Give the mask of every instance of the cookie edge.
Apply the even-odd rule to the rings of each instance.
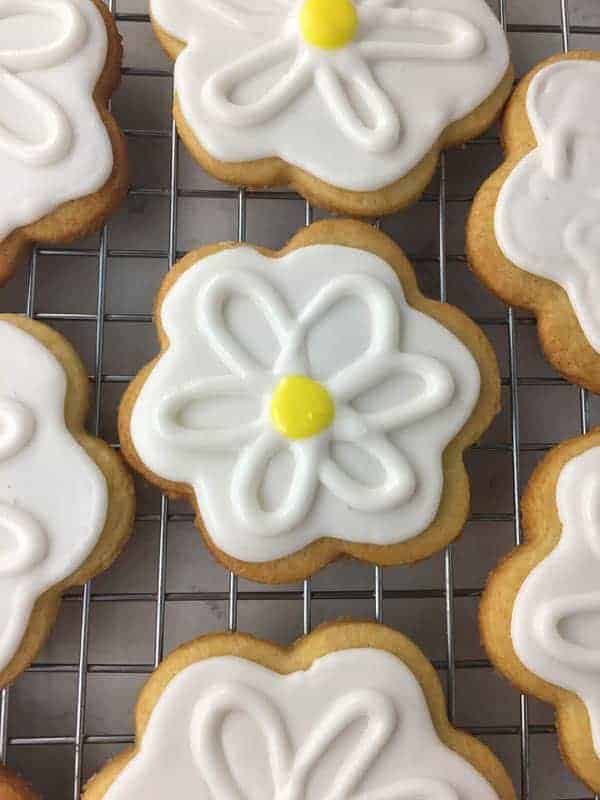
[[[46,325],[15,314],[0,314],[0,320],[14,325],[37,339],[60,363],[67,378],[67,388],[65,402],[65,422],[70,433],[95,463],[105,478],[108,491],[108,501],[106,522],[95,547],[83,564],[69,576],[46,591],[36,602],[28,626],[17,651],[9,663],[0,673],[0,688],[10,684],[31,664],[50,634],[58,613],[63,592],[82,585],[108,568],[122,551],[133,529],[135,510],[135,497],[133,481],[119,454],[103,440],[88,433],[84,427],[89,404],[89,383],[87,373],[78,355],[70,343],[60,334]]]
[[[468,517],[470,502],[470,485],[462,454],[483,435],[500,409],[500,377],[495,353],[482,330],[460,310],[447,304],[425,298],[418,288],[413,268],[401,249],[387,236],[365,223],[352,220],[324,220],[302,229],[279,251],[256,247],[257,252],[276,260],[297,249],[317,244],[333,244],[361,249],[374,254],[390,265],[400,281],[409,305],[433,318],[456,336],[469,350],[477,363],[481,378],[481,389],[478,402],[469,419],[458,434],[447,446],[443,455],[444,489],[437,515],[433,523],[420,535],[394,545],[371,545],[324,537],[289,556],[265,562],[246,562],[231,557],[215,545],[203,524],[201,512],[191,485],[163,480],[146,467],[137,454],[130,432],[130,420],[138,394],[153,368],[170,345],[159,321],[162,302],[180,276],[199,261],[222,250],[249,245],[238,243],[224,243],[205,246],[186,255],[165,277],[156,299],[154,317],[161,348],[160,354],[141,370],[124,393],[119,410],[119,435],[123,454],[133,469],[174,499],[184,497],[194,506],[197,526],[206,545],[218,562],[241,577],[267,584],[279,584],[298,581],[315,573],[328,564],[342,557],[349,556],[365,562],[387,566],[419,562],[438,552],[460,535]]]

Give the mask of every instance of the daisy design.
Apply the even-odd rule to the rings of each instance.
[[[214,0],[189,0],[177,11],[168,0],[151,0],[152,18],[170,35],[189,44],[177,59],[175,79],[178,99],[186,120],[199,140],[215,158],[232,162],[277,156],[334,185],[354,190],[373,190],[399,178],[417,164],[435,144],[447,126],[471,113],[500,83],[508,67],[508,50],[499,24],[482,0],[465,3],[403,0]]]
[[[225,552],[254,562],[294,552],[312,540],[338,534],[349,540],[385,543],[411,537],[429,524],[436,511],[443,485],[441,453],[472,412],[479,396],[479,371],[469,351],[448,331],[407,305],[397,277],[383,261],[363,251],[333,246],[306,248],[276,261],[245,247],[225,250],[185,272],[164,301],[161,318],[171,344],[151,372],[137,398],[131,417],[132,440],[139,456],[157,477],[193,485],[209,533]],[[262,356],[268,340],[270,364]]]
[[[486,800],[499,800],[493,786],[465,759],[438,739],[422,689],[407,665],[390,654],[376,649],[357,648],[328,654],[315,661],[307,671],[282,676],[246,659],[227,656],[197,662],[175,676],[154,706],[135,754],[103,795],[104,800],[153,800],[163,797],[168,786],[182,800],[248,800],[262,796],[277,800]],[[169,749],[164,750],[168,730]]]

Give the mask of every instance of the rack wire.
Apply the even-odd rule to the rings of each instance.
[[[18,757],[22,748],[43,748],[51,754],[57,746],[68,748],[72,754],[70,785],[61,785],[51,797],[79,799],[83,783],[91,773],[86,763],[86,748],[92,745],[125,746],[133,741],[132,732],[107,731],[90,735],[85,721],[88,708],[88,677],[102,674],[113,680],[120,676],[143,676],[151,673],[164,657],[168,604],[188,602],[227,603],[227,628],[238,629],[238,609],[241,602],[297,602],[303,632],[308,633],[312,628],[314,602],[325,602],[328,607],[343,601],[371,602],[373,618],[385,623],[387,602],[440,600],[443,604],[445,656],[433,663],[445,678],[450,721],[460,720],[456,677],[463,671],[490,671],[492,665],[484,658],[457,658],[457,601],[478,599],[482,587],[457,588],[456,573],[457,545],[446,548],[442,566],[443,578],[439,588],[402,587],[401,572],[373,568],[369,588],[316,589],[309,578],[301,586],[271,590],[240,587],[234,574],[226,575],[223,591],[168,591],[167,562],[170,527],[178,523],[193,524],[193,514],[177,510],[163,495],[158,513],[138,514],[137,525],[154,524],[158,526],[156,589],[151,592],[95,592],[93,582],[67,596],[65,601],[79,606],[77,658],[67,663],[36,662],[27,673],[75,675],[72,729],[61,735],[14,736],[10,734],[11,689],[5,689],[0,695],[0,761],[17,761],[43,793],[45,776],[32,773]],[[235,231],[240,242],[246,239],[248,203],[260,199],[283,204],[298,197],[289,191],[260,192],[226,188],[182,189],[179,180],[179,140],[173,123],[169,129],[130,128],[125,131],[130,141],[158,139],[169,143],[169,178],[167,186],[135,186],[130,197],[168,199],[168,239],[166,249],[119,249],[110,247],[110,222],[101,232],[97,247],[39,248],[32,256],[21,308],[28,316],[54,324],[84,322],[95,326],[92,382],[94,403],[91,429],[101,436],[105,387],[112,384],[125,386],[142,364],[131,364],[131,374],[107,374],[104,369],[106,322],[151,323],[151,310],[116,314],[107,313],[106,294],[108,268],[114,259],[165,260],[170,268],[178,258],[178,208],[180,199],[193,197],[211,201],[235,200]],[[520,404],[521,388],[559,386],[565,382],[552,374],[533,377],[519,375],[519,358],[524,349],[520,342],[524,330],[535,321],[508,308],[503,316],[476,316],[478,323],[506,334],[508,373],[503,382],[510,407],[510,434],[508,442],[487,442],[478,446],[482,452],[511,454],[512,512],[474,512],[469,523],[481,526],[511,525],[514,543],[522,542],[519,499],[523,476],[522,457],[548,450],[554,442],[522,442]],[[107,603],[117,610],[119,603],[154,603],[152,658],[148,663],[92,663],[88,657],[93,606]],[[39,256],[97,258],[97,293],[94,313],[45,311],[37,306]],[[531,722],[528,698],[520,696],[517,724],[472,724],[460,726],[479,736],[518,741],[518,756],[512,773],[523,800],[566,800],[561,792],[539,791],[532,779],[535,763],[532,744],[535,738],[555,735],[554,725]],[[469,201],[471,197],[448,192],[448,165],[453,153],[441,157],[437,190],[429,190],[420,202],[437,205],[437,266],[440,300],[447,300],[449,264],[464,263],[464,254],[450,251],[448,203]],[[560,36],[563,51],[568,51],[572,34],[600,35],[600,25],[570,25],[568,0],[548,0],[548,5],[559,4],[560,24],[509,24],[508,0],[499,0],[498,17],[508,33]],[[168,69],[123,67],[123,75],[170,81],[172,97],[172,72]],[[149,25],[148,14],[119,11],[116,0],[106,1],[119,24]],[[590,398],[583,389],[579,395],[579,429],[584,432],[590,429]],[[570,800],[591,800],[591,795],[575,784]],[[313,209],[306,203],[304,215],[306,225],[313,220]],[[489,135],[469,146],[495,141]]]

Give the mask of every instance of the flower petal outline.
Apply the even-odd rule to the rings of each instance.
[[[3,556],[0,560],[0,576],[15,576],[30,570],[44,560],[48,551],[48,538],[42,527],[31,514],[7,503],[0,503],[0,534],[3,528],[7,529],[15,544],[12,548],[0,547]]]
[[[253,421],[227,427],[210,427],[194,428],[183,425],[177,419],[189,404],[205,399],[223,396],[258,396],[261,387],[254,381],[244,381],[234,376],[227,375],[190,382],[186,385],[165,396],[155,410],[155,425],[161,437],[173,445],[186,450],[235,450],[257,438],[263,428],[263,420],[260,415]]]
[[[353,67],[346,79],[353,91],[359,95],[373,116],[374,124],[371,128],[361,118],[354,107],[344,86],[338,70],[333,67],[331,63],[324,61],[316,68],[314,78],[316,86],[327,105],[331,114],[344,134],[358,145],[373,153],[388,153],[397,143],[400,137],[401,125],[396,109],[386,93],[379,85],[367,64],[360,58],[352,57]]]
[[[0,401],[0,463],[16,455],[24,449],[30,441],[35,431],[35,418],[30,408],[24,404],[12,398],[2,397]]]
[[[285,36],[260,46],[218,70],[207,79],[202,88],[202,97],[207,109],[225,124],[240,127],[257,125],[278,115],[312,80],[310,61],[306,53],[298,52],[295,36]],[[293,63],[287,72],[256,101],[244,104],[235,103],[229,98],[235,87],[242,80],[251,78],[282,62],[290,56],[295,56]]]
[[[0,123],[0,148],[16,159],[37,166],[46,166],[64,158],[69,151],[72,139],[71,125],[59,105],[50,97],[13,73],[52,67],[62,62],[83,45],[87,32],[83,16],[69,0],[18,0],[14,2],[0,0],[0,21],[16,14],[37,11],[46,15],[50,13],[62,22],[62,34],[50,44],[31,48],[0,48],[0,86],[20,102],[26,119],[30,116],[29,107],[35,109],[45,121],[44,138],[38,142],[29,141]]]
[[[328,388],[334,397],[345,402],[351,401],[388,379],[402,373],[414,374],[425,384],[422,390],[405,402],[401,401],[387,410],[374,412],[360,411],[360,415],[366,427],[373,431],[388,431],[393,429],[404,428],[446,407],[455,395],[456,387],[452,373],[442,362],[435,358],[419,354],[397,352],[369,362],[365,360],[344,370],[328,382]]]
[[[387,511],[409,500],[416,490],[416,477],[413,469],[404,454],[384,436],[369,434],[352,443],[356,446],[364,450],[368,455],[379,463],[385,474],[383,482],[376,486],[364,484],[349,475],[335,460],[331,455],[324,458],[319,467],[319,477],[324,486],[336,497],[356,511],[367,512]]]
[[[380,27],[421,30],[450,35],[450,41],[442,43],[374,40],[364,40],[358,43],[358,49],[365,58],[375,60],[391,60],[434,58],[445,60],[465,60],[480,54],[485,45],[485,39],[481,31],[470,21],[458,14],[437,9],[413,8],[392,8],[387,3],[378,8],[374,8],[374,17],[370,22],[370,28]]]
[[[224,304],[234,295],[242,295],[250,299],[263,314],[270,326],[281,348],[285,347],[295,324],[286,304],[274,287],[253,273],[231,270],[222,273],[214,278],[203,288],[198,297],[198,308],[200,329],[208,340],[214,352],[233,374],[243,378],[248,375],[264,372],[264,367],[234,337],[226,326],[223,314]]]
[[[271,537],[291,531],[308,513],[312,505],[318,487],[321,444],[319,440],[284,441],[272,431],[266,430],[255,441],[244,448],[234,468],[231,483],[231,500],[233,508],[240,521],[255,535],[261,537]],[[291,485],[286,498],[276,510],[263,510],[259,500],[259,494],[269,462],[277,453],[287,447],[294,457],[295,467]]]

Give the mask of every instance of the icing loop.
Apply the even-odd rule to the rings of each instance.
[[[32,515],[13,506],[0,502],[0,576],[18,575],[32,569],[46,556],[48,546],[46,534]],[[35,427],[35,419],[31,410],[23,404],[10,398],[0,398],[0,463],[16,456],[27,447],[34,433]]]
[[[354,690],[339,698],[323,715],[308,738],[295,753],[285,723],[276,705],[265,695],[240,683],[232,683],[213,687],[197,704],[193,713],[189,732],[191,748],[196,763],[207,783],[211,797],[220,800],[244,800],[247,796],[233,773],[223,745],[223,728],[229,714],[241,713],[253,720],[265,739],[275,793],[274,800],[305,800],[311,778],[333,744],[356,723],[366,724],[360,738],[333,775],[321,800],[444,800],[460,800],[449,784],[437,780],[409,778],[382,788],[355,793],[396,731],[398,720],[393,702],[382,693],[372,690]]]
[[[35,428],[35,419],[30,409],[18,401],[8,398],[0,398],[0,462],[4,461],[22,451],[32,438]]]
[[[31,514],[4,503],[0,503],[0,577],[19,575],[31,570],[39,564],[47,555],[48,547],[48,541],[45,532]],[[8,546],[5,544],[8,535]]]
[[[19,77],[16,73],[50,68],[71,58],[82,46],[86,37],[86,25],[81,13],[70,0],[0,0],[0,21],[21,14],[36,13],[45,16],[49,15],[55,17],[61,25],[61,34],[49,44],[40,46],[0,49],[0,91],[12,96],[24,110],[24,117],[30,117],[32,112],[43,119],[43,139],[39,141],[30,141],[4,125],[0,125],[0,147],[14,158],[31,165],[40,166],[51,164],[64,158],[71,148],[72,134],[70,124],[65,114],[55,101],[24,78]]]
[[[592,347],[600,354],[600,310],[596,299],[600,290],[600,100],[600,63],[592,60],[566,60],[545,67],[532,79],[527,96],[527,111],[539,146],[519,162],[502,187],[495,210],[495,232],[498,243],[505,256],[522,269],[553,281],[565,290],[584,334]]]

